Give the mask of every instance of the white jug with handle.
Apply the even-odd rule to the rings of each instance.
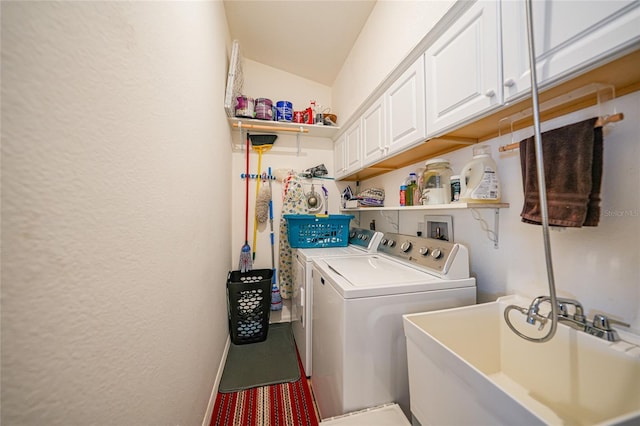
[[[482,145],[473,148],[473,159],[465,165],[460,174],[460,201],[470,203],[493,203],[500,202],[501,196],[500,184],[497,172],[497,166],[490,153],[490,147],[486,145]]]

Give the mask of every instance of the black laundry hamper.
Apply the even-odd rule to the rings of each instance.
[[[227,296],[229,324],[229,329],[232,343],[237,345],[260,342],[266,340],[268,332],[271,300],[271,292],[273,269],[257,269],[245,272],[230,271],[227,280]]]

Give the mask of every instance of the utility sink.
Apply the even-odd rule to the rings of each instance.
[[[508,304],[528,307],[529,301],[515,296],[508,296],[491,303],[402,316],[407,343],[411,413],[423,426],[430,425],[633,425],[640,425],[640,342],[635,334],[621,333],[622,340],[612,343],[562,324],[558,325],[557,332],[551,341],[544,343],[529,342],[515,335],[504,322],[503,311]],[[512,310],[510,317],[519,330],[533,337],[545,334],[525,322],[524,316]]]

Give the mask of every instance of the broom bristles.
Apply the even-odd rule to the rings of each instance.
[[[239,262],[239,268],[242,273],[252,270],[252,259],[251,248],[246,241],[242,247]]]

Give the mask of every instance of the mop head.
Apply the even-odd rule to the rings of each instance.
[[[269,216],[269,203],[271,199],[271,191],[268,185],[263,185],[260,189],[259,193],[256,200],[256,216],[258,223],[264,223],[268,220]]]
[[[273,311],[278,311],[282,310],[282,300],[279,287],[275,280],[275,268],[274,270],[274,279],[272,282],[272,290],[271,294],[272,296],[271,301],[271,305],[270,310]]]
[[[251,247],[249,245],[247,241],[241,248],[241,253],[239,261],[239,269],[241,273],[247,272],[251,270],[253,266],[252,261]]]

